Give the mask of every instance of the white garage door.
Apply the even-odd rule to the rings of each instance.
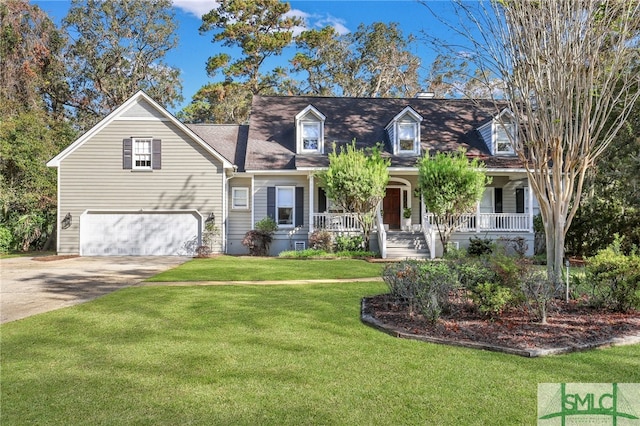
[[[147,212],[121,213],[87,212],[80,217],[80,254],[86,256],[125,255],[193,255],[200,244],[201,238],[199,215],[195,213],[175,212],[163,212],[153,213]]]

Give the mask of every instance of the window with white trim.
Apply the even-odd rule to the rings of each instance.
[[[133,169],[152,169],[152,138],[133,138],[132,144],[133,146]]]
[[[407,106],[391,120],[385,129],[393,150],[393,155],[420,155],[421,148],[420,145],[420,124],[423,119],[422,116],[409,106]]]
[[[299,153],[322,153],[324,149],[324,122],[327,117],[311,105],[309,105],[295,116],[297,148],[296,151]]]
[[[512,140],[517,136],[515,123],[511,122],[501,122],[496,120],[494,123],[494,133],[493,131],[494,140],[495,154],[514,154]]]
[[[245,187],[232,187],[232,209],[249,209],[249,188]]]
[[[304,121],[301,123],[302,131],[302,151],[318,151],[319,147],[321,132],[321,123],[318,121]]]
[[[397,142],[397,147],[396,152],[401,153],[416,153],[417,151],[418,139],[417,141],[418,127],[418,123],[412,121],[410,122],[402,122],[398,123]]]
[[[285,227],[294,225],[295,191],[295,187],[291,186],[284,187],[280,186],[276,188],[276,221],[279,226],[283,226]]]

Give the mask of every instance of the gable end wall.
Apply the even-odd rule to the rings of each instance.
[[[63,218],[68,213],[72,214],[72,225],[68,228],[59,230],[59,254],[79,254],[80,216],[87,210],[129,211],[148,210],[197,210],[205,218],[212,212],[218,219],[223,217],[222,203],[223,197],[222,191],[224,171],[220,162],[169,121],[115,120],[67,156],[59,165],[59,217]],[[137,137],[151,137],[162,140],[162,166],[160,170],[147,171],[123,170],[122,151],[123,138]]]

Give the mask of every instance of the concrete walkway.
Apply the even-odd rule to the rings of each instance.
[[[121,288],[135,285],[156,274],[179,265],[190,259],[190,257],[167,256],[139,257],[128,256],[124,257],[75,257],[71,258],[57,257],[42,258],[20,257],[0,260],[0,324],[88,301]],[[55,259],[48,262],[42,259]]]

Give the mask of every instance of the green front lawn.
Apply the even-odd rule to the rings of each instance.
[[[213,258],[195,259],[147,280],[152,282],[193,281],[242,281],[249,280],[254,281],[283,280],[336,279],[345,279],[363,277],[380,277],[383,266],[379,263],[370,263],[363,260],[351,259],[329,260],[307,260],[285,259],[273,257],[247,257],[219,256]]]
[[[396,339],[362,324],[359,319],[360,298],[387,290],[382,282],[289,286],[137,287],[124,289],[88,303],[2,325],[0,393],[1,399],[0,423],[4,425],[33,424],[61,425],[112,424],[166,425],[189,424],[293,425],[308,424],[372,425],[426,424],[450,425],[495,425],[536,424],[536,399],[538,382],[640,382],[640,345],[612,348],[538,359]]]

